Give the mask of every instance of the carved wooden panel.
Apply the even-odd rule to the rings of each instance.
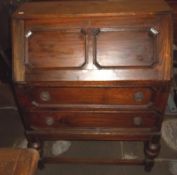
[[[44,27],[44,30],[31,31],[27,31],[26,36],[27,39],[26,44],[26,51],[25,60],[27,65],[31,68],[50,68],[54,69],[59,68],[72,68],[81,67],[86,61],[86,55],[85,36],[81,31],[81,29],[70,30],[64,29],[52,30],[48,29],[47,31]]]
[[[143,67],[152,66],[156,61],[156,37],[152,36],[154,35],[150,30],[146,29],[133,29],[135,30],[123,28],[125,29],[112,28],[114,29],[104,29],[100,31],[96,38],[96,48],[97,46],[96,62],[98,66],[107,68],[108,67],[117,67],[115,68],[124,67]],[[158,33],[155,29],[151,29],[153,30]]]

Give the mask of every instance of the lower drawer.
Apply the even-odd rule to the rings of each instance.
[[[35,129],[36,128],[57,128],[78,127],[102,127],[109,128],[107,127],[118,128],[157,128],[160,126],[161,116],[160,116],[154,112],[100,112],[80,111],[82,112],[76,111],[69,111],[71,112],[62,111],[54,112],[45,111],[41,112],[35,112],[25,113],[24,116],[27,120],[27,121],[31,128]]]

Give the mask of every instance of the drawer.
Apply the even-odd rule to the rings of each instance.
[[[31,128],[55,128],[76,127],[110,127],[129,128],[157,128],[160,123],[160,116],[153,112],[111,112],[102,112],[78,111],[72,111],[68,112],[64,111],[51,112],[47,111],[48,112],[36,112],[26,113],[25,116],[27,119],[29,123]]]
[[[132,106],[130,105],[142,106],[146,107],[153,103],[153,99],[155,95],[153,90],[150,88],[125,88],[121,87],[117,88],[102,88],[90,87],[80,88],[72,87],[74,88],[68,87],[70,88],[50,87],[36,87],[32,88],[17,89],[17,96],[21,98],[20,100],[23,106],[28,105],[32,105],[35,107],[74,107],[74,106],[78,107],[80,106],[84,107],[88,106],[97,107],[94,105],[98,105],[98,107],[102,105],[112,106],[116,107],[121,106]]]

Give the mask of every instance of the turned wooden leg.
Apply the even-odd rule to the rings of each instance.
[[[28,143],[28,147],[31,148],[35,149],[39,152],[40,156],[40,159],[38,163],[38,167],[39,169],[43,169],[44,168],[43,155],[43,142],[39,141],[31,141],[31,139]]]
[[[150,172],[152,169],[154,165],[154,160],[153,159],[145,158],[145,164],[144,169],[146,172]]]
[[[145,154],[145,171],[150,172],[152,168],[154,165],[154,160],[158,155],[160,151],[160,136],[155,136],[149,141],[145,142],[144,150]]]

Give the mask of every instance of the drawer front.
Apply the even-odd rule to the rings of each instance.
[[[76,111],[68,112],[64,111],[56,112],[51,112],[47,111],[49,112],[36,112],[26,113],[25,115],[28,119],[31,128],[55,128],[76,127],[109,127],[130,128],[158,128],[160,120],[160,116],[152,112],[113,112],[111,113],[97,112],[84,111],[80,112]]]
[[[138,107],[138,106],[142,106],[146,107],[153,103],[154,93],[154,91],[150,88],[67,88],[51,87],[49,88],[45,87],[41,87],[37,88],[17,89],[17,96],[21,98],[20,101],[25,104],[28,103],[28,105],[32,105],[40,107],[47,107],[78,106],[76,107],[83,106],[87,106],[89,105],[95,107],[95,105],[100,105],[115,106],[129,106],[134,105]]]

